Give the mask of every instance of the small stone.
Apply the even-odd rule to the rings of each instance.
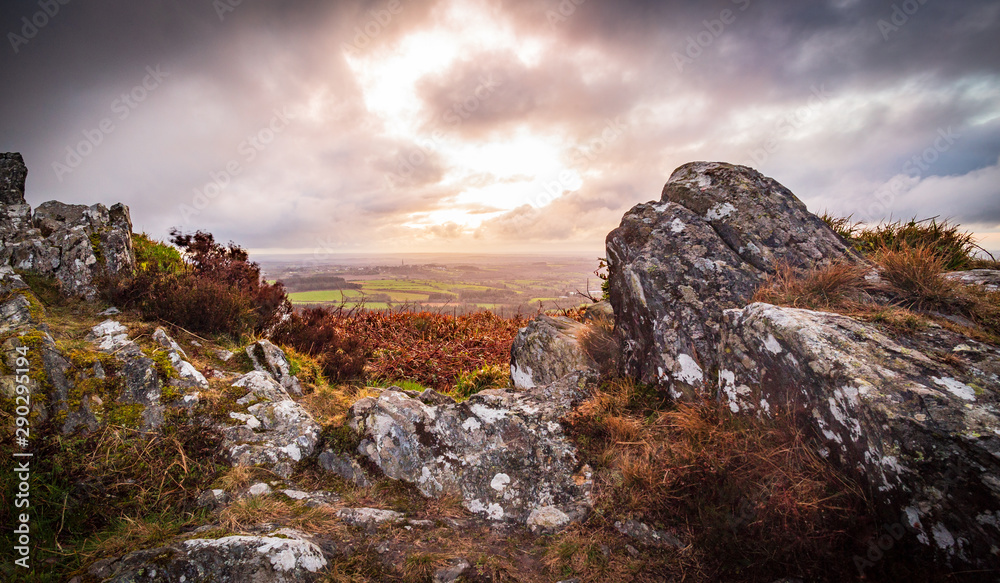
[[[116,307],[113,306],[98,314],[100,316],[111,316],[120,314],[120,310]]]
[[[385,554],[390,550],[391,546],[389,541],[383,541],[377,545],[375,550],[379,554]]]
[[[633,546],[629,544],[626,544],[626,550],[630,556],[634,557],[638,557],[639,555],[639,551]]]
[[[350,525],[367,527],[376,526],[383,524],[396,524],[404,521],[404,514],[389,510],[370,508],[344,508],[337,511],[337,515],[341,520]]]
[[[272,493],[272,489],[268,484],[264,483],[258,483],[253,485],[248,489],[247,494],[252,497],[263,496],[268,495]]]
[[[571,520],[569,516],[558,508],[554,506],[545,506],[534,509],[530,514],[527,520],[527,524],[532,531],[536,533],[552,533],[557,532],[570,524]]]
[[[437,570],[432,579],[433,583],[455,583],[471,568],[471,564],[464,557],[450,560],[451,566]]]

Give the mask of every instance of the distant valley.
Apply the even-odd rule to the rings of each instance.
[[[599,263],[597,256],[567,255],[397,254],[393,255],[341,255],[324,257],[322,261],[310,256],[262,256],[258,258],[269,280],[282,281],[293,304],[300,306],[342,306],[346,309],[361,307],[365,309],[422,309],[460,314],[480,310],[488,310],[503,314],[530,313],[542,310],[571,308],[589,302],[587,295],[601,296],[601,279],[594,273]]]

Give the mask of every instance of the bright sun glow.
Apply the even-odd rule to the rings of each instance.
[[[434,140],[420,129],[421,121],[435,113],[427,111],[417,92],[417,85],[426,77],[444,73],[465,55],[491,51],[513,53],[526,67],[537,66],[547,47],[543,41],[518,35],[487,3],[455,3],[435,15],[435,25],[428,30],[412,34],[391,45],[345,56],[362,90],[367,109],[382,120],[382,133],[387,138],[419,145],[426,153],[434,153],[445,169],[445,175],[438,187],[457,192],[447,201],[452,207],[413,214],[404,225],[417,229],[451,222],[471,230],[490,218],[523,205],[544,206],[565,192],[577,190],[582,184],[582,177],[563,163],[565,148],[557,137],[535,133],[523,128],[501,142],[478,142],[462,139],[456,131]]]

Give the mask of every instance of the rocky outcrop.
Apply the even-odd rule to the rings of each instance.
[[[988,269],[975,269],[965,271],[953,272],[945,274],[945,278],[967,285],[979,285],[990,291],[996,291],[1000,290],[1000,270]]]
[[[27,172],[19,154],[0,154],[0,264],[7,264],[16,268],[54,277],[60,284],[64,294],[93,298],[98,293],[93,280],[101,271],[113,275],[133,269],[135,262],[131,236],[132,228],[128,207],[118,203],[109,209],[103,205],[69,205],[53,201],[43,203],[33,213],[24,198],[24,184]]]
[[[235,424],[219,426],[224,437],[223,450],[234,466],[253,466],[264,463],[270,471],[284,478],[290,477],[296,463],[310,456],[315,452],[319,439],[321,428],[307,411],[290,397],[286,391],[265,372],[255,371],[240,377],[232,386],[247,391],[235,404],[245,406],[245,411],[232,411],[228,414]]]
[[[675,398],[702,395],[707,381],[714,380],[723,309],[745,306],[767,273],[782,261],[798,267],[822,265],[836,260],[855,261],[855,255],[823,221],[808,212],[803,203],[782,185],[748,167],[719,163],[696,162],[679,167],[666,183],[660,202],[636,205],[623,218],[620,226],[607,236],[610,298],[615,314],[616,335],[621,345],[624,372],[632,377],[668,388]]]
[[[134,552],[118,560],[97,562],[88,573],[104,583],[248,583],[292,583],[318,581],[328,562],[323,550],[302,532],[290,529],[282,529],[264,536],[228,536],[210,539],[196,538],[180,541],[168,546]]]
[[[336,452],[331,449],[326,449],[318,455],[317,460],[318,465],[325,470],[333,473],[348,481],[356,486],[364,488],[371,485],[371,481],[367,474],[357,461],[345,454]]]
[[[123,407],[122,417],[113,421],[121,424],[132,425],[140,418],[139,428],[144,431],[154,431],[163,424],[165,408],[161,401],[163,382],[154,360],[148,357],[139,345],[129,338],[127,328],[115,320],[106,320],[93,328],[90,335],[91,340],[101,351],[114,356],[121,365],[121,375],[124,381],[122,390],[117,400]]]
[[[732,411],[772,415],[782,409],[796,413],[821,443],[820,452],[866,485],[887,526],[906,530],[912,543],[939,557],[942,563],[979,569],[998,569],[1000,558],[1000,430],[1000,350],[933,325],[913,334],[890,338],[873,326],[845,316],[758,303],[725,312],[723,340],[719,350],[719,390]]]
[[[7,205],[19,205],[24,204],[24,192],[27,170],[22,157],[20,153],[0,153],[0,204]]]
[[[596,370],[598,364],[584,351],[581,341],[587,329],[586,325],[562,316],[556,317],[540,315],[519,331],[513,342],[511,353],[511,377],[514,388],[526,389],[549,384],[573,372],[584,372]]]
[[[188,361],[187,353],[161,328],[157,328],[152,337],[154,341],[158,343],[166,353],[168,359],[177,376],[169,378],[169,384],[176,387],[187,388],[196,388],[204,390],[209,388],[208,380]]]
[[[564,433],[559,420],[583,394],[581,376],[574,374],[548,385],[527,390],[492,389],[483,391],[459,403],[430,389],[421,393],[391,389],[357,402],[350,411],[350,425],[364,437],[357,450],[379,467],[389,477],[413,483],[425,496],[459,495],[467,509],[492,519],[525,523],[529,516],[540,507],[552,507],[569,517],[579,519],[590,504],[590,468],[580,467],[575,448]]]
[[[302,390],[299,381],[291,372],[291,366],[286,356],[282,350],[267,340],[260,340],[246,347],[246,353],[251,360],[255,369],[269,374],[288,392],[295,395],[302,395]]]

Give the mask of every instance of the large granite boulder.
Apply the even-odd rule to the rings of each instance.
[[[891,338],[872,325],[840,315],[756,303],[725,312],[723,338],[719,350],[719,394],[734,412],[750,412],[767,416],[786,410],[798,415],[819,442],[819,451],[866,486],[886,527],[906,537],[899,542],[953,567],[992,570],[1000,569],[1000,421],[1000,349],[932,325],[911,334]]]
[[[27,171],[19,154],[0,154],[0,264],[7,264],[16,268],[54,277],[59,281],[64,294],[92,298],[98,293],[93,280],[100,272],[114,275],[132,270],[135,264],[132,240],[132,227],[128,207],[119,203],[109,209],[102,204],[87,205],[70,205],[54,201],[43,203],[33,213],[24,198],[24,183]]]
[[[540,315],[519,331],[513,342],[511,352],[511,377],[514,388],[526,389],[549,384],[571,373],[596,370],[598,365],[585,351],[581,343],[587,330],[586,325],[565,317],[554,317]]]
[[[583,394],[584,378],[573,373],[549,385],[528,390],[485,389],[462,403],[430,390],[420,393],[391,389],[383,391],[379,396],[362,399],[353,406],[349,415],[350,426],[364,437],[357,450],[379,467],[389,477],[413,483],[425,496],[459,495],[467,509],[491,519],[525,523],[532,514],[560,512],[571,518],[581,518],[591,503],[589,468],[580,466],[575,449],[558,421]]]
[[[192,538],[161,547],[133,552],[119,559],[100,561],[89,569],[89,575],[106,583],[292,583],[318,581],[328,562],[323,550],[302,532],[291,529],[282,529],[264,536],[227,536],[220,538]]]
[[[239,378],[232,386],[243,390],[245,394],[235,402],[244,407],[243,411],[231,411],[229,415],[233,423],[219,427],[224,437],[223,446],[224,452],[234,466],[246,466],[265,465],[269,470],[282,477],[289,478],[298,462],[314,454],[320,437],[321,427],[305,409],[291,398],[285,390],[269,375],[261,371],[254,371]]]
[[[838,260],[857,261],[855,253],[821,220],[808,212],[803,203],[782,185],[748,167],[719,163],[696,162],[679,167],[666,183],[660,202],[636,205],[623,218],[620,226],[606,237],[611,301],[615,315],[615,332],[621,346],[623,372],[641,381],[666,387],[675,398],[703,396],[706,384],[714,379],[723,309],[745,306],[767,273],[781,262],[800,267],[812,267]]]

